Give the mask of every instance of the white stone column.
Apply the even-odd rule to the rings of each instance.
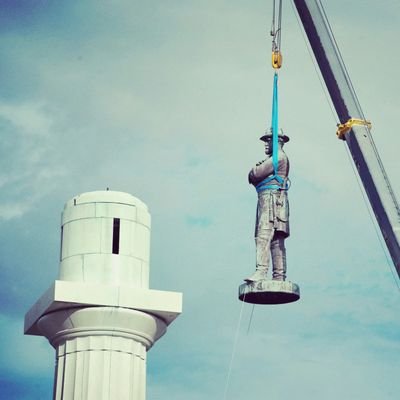
[[[146,352],[166,331],[168,326],[181,312],[182,299],[180,293],[149,290],[150,216],[146,206],[139,200],[125,193],[105,191],[86,193],[66,202],[62,220],[60,277],[27,313],[25,319],[25,333],[45,336],[56,350],[56,367],[54,393],[54,400],[145,400],[146,378]]]

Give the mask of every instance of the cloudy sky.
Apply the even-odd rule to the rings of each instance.
[[[23,314],[58,276],[60,214],[65,202],[79,193],[107,188],[128,192],[146,202],[152,215],[151,288],[184,292],[184,312],[149,353],[147,398],[183,400],[264,398],[396,400],[400,387],[400,285],[365,202],[344,143],[335,138],[336,118],[321,84],[290,2],[285,2],[282,41],[284,64],[280,74],[280,123],[291,139],[285,149],[291,161],[291,236],[288,240],[288,278],[301,286],[302,299],[297,303],[279,306],[256,306],[249,326],[253,306],[237,301],[237,287],[254,270],[254,245],[253,240],[256,194],[247,183],[247,172],[253,164],[263,158],[263,145],[258,139],[270,123],[272,80],[269,31],[272,11],[271,1],[219,0],[129,0],[0,0],[0,268],[1,333],[0,350],[0,399],[51,399],[53,379],[54,351],[44,338],[23,336]],[[400,87],[399,68],[400,1],[350,1],[323,2],[366,117],[372,121],[374,138],[396,194],[400,196],[398,116]]]

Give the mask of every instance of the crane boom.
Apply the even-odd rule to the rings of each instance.
[[[371,135],[368,124],[360,125],[355,123],[344,136],[365,190],[399,277],[400,277],[400,208]],[[293,0],[323,78],[341,124],[348,122],[351,118],[365,121],[364,116],[335,40],[327,18],[320,0]]]

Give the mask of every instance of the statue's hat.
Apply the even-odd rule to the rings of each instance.
[[[268,139],[272,138],[272,129],[268,129],[262,137],[260,137],[260,140],[265,141],[270,140]],[[278,139],[283,141],[285,143],[289,141],[290,140],[288,136],[283,133],[282,129],[280,129],[278,135]]]

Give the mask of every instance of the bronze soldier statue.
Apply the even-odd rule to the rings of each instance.
[[[248,178],[249,183],[255,186],[258,193],[258,200],[255,231],[256,255],[256,271],[249,277],[244,280],[249,283],[267,279],[267,274],[271,255],[273,268],[272,273],[272,280],[285,281],[286,277],[286,252],[284,240],[290,235],[289,226],[289,208],[287,192],[288,187],[289,163],[288,157],[283,150],[283,145],[289,141],[289,137],[285,135],[280,131],[278,135],[278,144],[277,155],[275,151],[275,161],[273,155],[273,142],[272,131],[270,130],[259,139],[265,142],[265,153],[268,157],[254,166],[249,173]]]

